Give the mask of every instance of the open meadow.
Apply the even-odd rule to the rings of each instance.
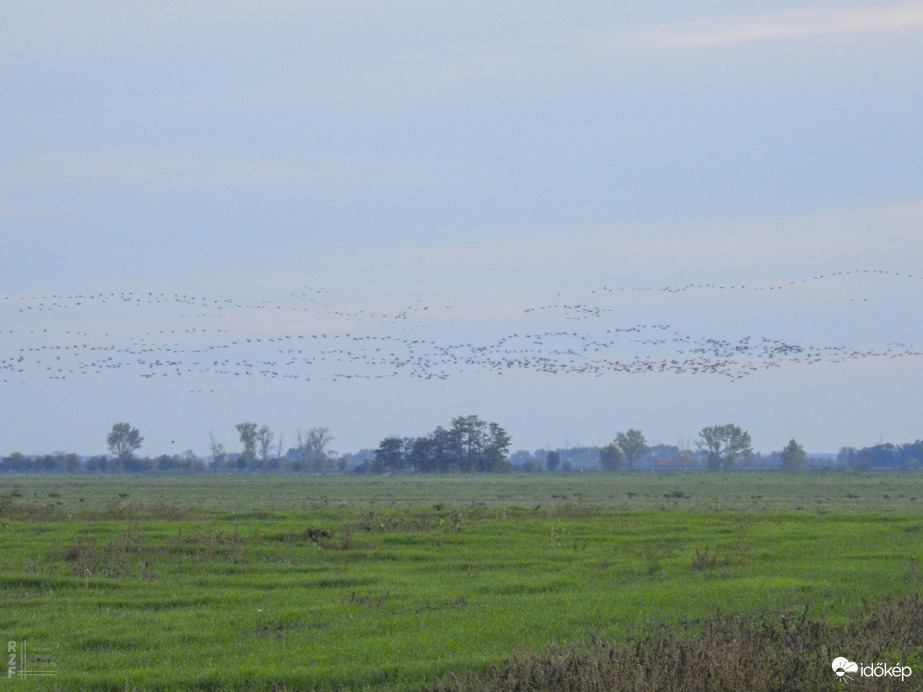
[[[30,659],[18,657],[9,689],[115,690],[428,689],[500,668],[503,661],[558,655],[592,641],[618,647],[666,633],[688,638],[701,633],[716,613],[817,622],[834,648],[850,625],[866,620],[877,603],[909,602],[923,587],[923,474],[657,474],[629,473],[447,476],[0,476],[0,632],[4,641],[25,642],[35,671],[54,669],[56,676],[21,677]],[[923,677],[923,632],[917,630],[865,652],[914,667],[915,676],[892,689],[912,690]],[[826,661],[818,689],[835,689],[840,682]],[[819,662],[829,655],[860,657],[862,651],[811,650]]]

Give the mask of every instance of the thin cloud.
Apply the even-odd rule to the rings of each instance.
[[[604,24],[599,27],[562,27],[542,32],[525,32],[493,40],[449,43],[437,51],[406,51],[390,62],[350,75],[337,75],[338,81],[326,90],[330,102],[356,99],[359,95],[378,104],[401,104],[421,98],[432,99],[441,93],[452,99],[460,85],[500,84],[515,79],[520,84],[551,80],[565,80],[599,66],[619,70],[628,70],[652,51],[703,48],[777,40],[793,40],[923,28],[923,5],[898,5],[855,10],[838,9],[752,14],[675,22],[651,23],[632,27]],[[286,84],[285,92],[290,99],[294,90]],[[320,100],[315,90],[310,98]]]
[[[655,39],[653,43],[666,47],[706,47],[766,40],[817,36],[822,35],[855,33],[882,30],[916,28],[923,27],[923,6],[917,4],[859,10],[812,11],[768,14],[759,16],[738,18],[694,26],[683,27]]]

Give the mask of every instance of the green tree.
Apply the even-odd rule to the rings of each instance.
[[[547,453],[545,467],[550,471],[555,471],[560,464],[561,459],[560,457],[560,453],[556,451],[550,451]]]
[[[489,422],[483,455],[479,470],[492,472],[509,471],[512,467],[507,457],[511,442],[511,438],[503,428],[494,422]]]
[[[220,468],[224,463],[226,451],[224,445],[218,441],[213,432],[210,432],[209,444],[212,457],[212,463],[215,468]]]
[[[8,471],[19,472],[29,470],[29,461],[26,456],[19,452],[15,452],[4,458],[1,467],[3,471]]]
[[[107,461],[107,457],[98,455],[90,458],[86,461],[85,468],[86,472],[102,472],[106,471]]]
[[[254,423],[246,422],[235,425],[239,435],[242,446],[241,461],[240,467],[245,468],[252,467],[256,459],[256,455],[258,436],[258,424]]]
[[[474,415],[456,417],[452,421],[452,427],[447,431],[442,432],[438,428],[435,434],[444,436],[447,443],[448,458],[445,470],[456,470],[464,473],[498,471],[506,469],[504,463],[511,439],[504,429],[495,423],[489,423]]]
[[[372,464],[372,470],[377,473],[392,473],[401,469],[404,463],[405,455],[404,457],[405,442],[403,438],[392,436],[382,440],[375,452],[375,458]]]
[[[436,472],[448,472],[459,469],[457,463],[456,445],[453,432],[441,426],[437,427],[428,437],[429,442],[428,449],[430,468]]]
[[[857,450],[852,447],[842,447],[839,451],[837,457],[837,463],[842,466],[848,466],[852,467],[854,460],[857,455]]]
[[[706,466],[708,470],[730,470],[741,457],[752,454],[752,448],[750,435],[738,426],[733,424],[707,426],[700,433],[698,449],[706,454]]]
[[[411,466],[411,471],[423,473],[431,473],[438,470],[435,465],[435,444],[432,436],[426,436],[422,437],[412,438],[406,443],[406,462]]]
[[[403,440],[403,463],[410,466],[413,471],[423,473],[468,472],[499,472],[511,470],[512,465],[508,458],[508,454],[511,438],[503,428],[496,423],[484,421],[473,415],[457,417],[452,420],[452,427],[448,429],[440,426],[427,436]],[[396,442],[388,442],[390,449],[381,451],[384,460],[396,454]]]
[[[269,466],[269,454],[272,444],[274,435],[268,425],[262,425],[256,432],[256,442],[258,449],[262,467],[266,470]]]
[[[450,442],[454,465],[460,471],[466,473],[482,469],[478,468],[484,445],[485,429],[487,424],[474,415],[456,417],[452,421],[452,427],[450,431]]]
[[[792,439],[781,452],[781,467],[783,471],[799,471],[803,469],[806,455],[803,447],[793,439]]]
[[[614,443],[610,443],[599,450],[599,463],[601,468],[606,471],[616,471],[620,469],[624,460],[624,454],[620,447]]]
[[[628,469],[633,469],[636,465],[646,453],[648,449],[644,435],[640,430],[634,429],[630,429],[626,432],[617,434],[615,442],[622,451]]]
[[[143,439],[138,429],[133,427],[128,423],[115,423],[112,428],[106,439],[110,452],[115,456],[118,461],[120,466],[124,468],[125,464],[129,462],[134,452],[140,449]]]
[[[326,472],[331,465],[331,456],[336,453],[327,448],[334,438],[328,427],[313,427],[306,434],[298,429],[297,440],[298,466],[299,470]]]

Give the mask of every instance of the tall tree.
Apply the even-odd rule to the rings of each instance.
[[[456,447],[453,432],[441,426],[439,426],[429,435],[429,451],[433,471],[443,473],[455,470],[459,470],[457,466]]]
[[[402,464],[409,465],[414,471],[424,473],[467,472],[497,472],[510,470],[511,466],[507,457],[511,439],[507,432],[496,423],[483,421],[476,416],[464,416],[453,419],[451,428],[438,427],[427,436],[407,439],[396,438],[384,440],[375,454],[387,466],[387,459],[397,458],[397,441],[402,443]],[[374,468],[382,470],[381,463]]]
[[[620,447],[614,443],[610,443],[599,450],[599,464],[602,469],[608,471],[616,471],[620,469],[624,459],[624,455]]]
[[[636,464],[644,456],[648,449],[643,433],[639,430],[631,428],[626,432],[617,434],[615,442],[622,451],[628,469],[633,469]]]
[[[209,445],[212,457],[212,463],[216,468],[221,466],[224,460],[225,454],[226,452],[224,444],[218,441],[213,432],[210,432],[209,437]]]
[[[555,471],[558,467],[560,465],[561,457],[559,452],[553,450],[547,452],[545,466],[550,471]]]
[[[373,470],[378,473],[393,473],[401,469],[404,463],[404,454],[405,442],[403,438],[394,436],[383,439],[375,451],[375,459],[373,463]]]
[[[276,443],[276,458],[279,462],[280,466],[284,465],[283,464],[282,459],[284,447],[284,433],[279,433]]]
[[[474,415],[457,417],[452,420],[451,441],[453,456],[453,464],[460,471],[467,473],[480,469],[481,456],[484,448],[484,442],[486,423]]]
[[[511,442],[511,438],[505,430],[495,422],[489,422],[482,462],[479,470],[493,472],[508,471],[511,467],[507,458]]]
[[[246,422],[235,425],[239,435],[242,446],[241,463],[241,468],[249,468],[255,463],[256,456],[258,429],[258,424],[254,423]]]
[[[118,461],[123,467],[131,458],[134,452],[140,448],[143,440],[138,428],[132,428],[128,422],[114,424],[111,431],[108,435],[106,440],[111,453],[115,455]]]
[[[511,441],[506,431],[496,423],[483,421],[476,414],[454,418],[452,422],[452,427],[448,432],[450,459],[448,470],[456,470],[464,472],[483,472],[502,471],[507,469],[506,457]]]
[[[299,429],[297,435],[297,447],[299,459],[299,467],[303,470],[325,472],[330,464],[330,456],[335,453],[327,448],[334,438],[327,427],[315,427],[304,433]]]
[[[263,425],[256,431],[256,441],[261,462],[264,468],[268,465],[269,454],[273,439],[273,434],[269,426]]]
[[[752,448],[750,435],[738,426],[733,424],[707,426],[700,433],[698,444],[699,450],[705,453],[707,470],[730,470],[741,457],[752,454]]]
[[[781,453],[781,467],[783,471],[799,471],[804,468],[805,454],[804,448],[792,438]]]
[[[438,471],[436,467],[435,442],[432,435],[411,439],[407,444],[406,459],[412,471],[423,473],[432,473]]]

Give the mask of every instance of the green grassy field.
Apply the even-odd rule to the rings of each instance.
[[[56,664],[57,676],[14,681],[17,689],[115,690],[364,689],[423,689],[450,672],[482,671],[508,657],[572,645],[592,634],[610,641],[628,642],[659,626],[695,632],[696,624],[716,612],[753,613],[767,609],[803,610],[832,625],[850,621],[864,603],[920,592],[923,587],[923,475],[706,474],[539,475],[414,477],[98,477],[8,476],[0,478],[0,639],[28,642]]]

